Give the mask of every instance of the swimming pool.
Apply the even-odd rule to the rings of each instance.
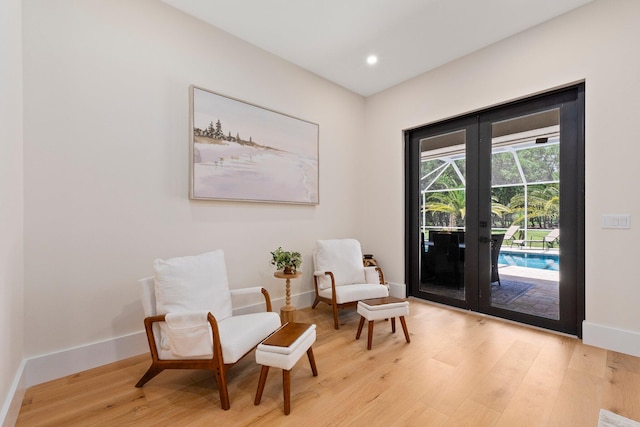
[[[505,252],[501,250],[498,260],[498,264],[502,264],[512,266],[517,266],[540,269],[559,271],[559,254],[539,253]]]

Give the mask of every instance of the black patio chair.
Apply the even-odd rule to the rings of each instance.
[[[433,234],[433,254],[432,258],[433,272],[436,277],[438,283],[443,284],[448,284],[452,278],[458,288],[460,288],[461,282],[461,256],[458,236],[454,234],[443,233]]]
[[[491,239],[491,283],[495,283],[497,280],[499,287],[501,285],[498,268],[498,260],[500,251],[505,235],[503,234],[492,234]]]

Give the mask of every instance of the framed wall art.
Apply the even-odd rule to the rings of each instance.
[[[313,204],[319,204],[319,179],[318,150],[319,125],[310,122],[244,102],[191,85],[190,90],[190,167],[190,199]]]

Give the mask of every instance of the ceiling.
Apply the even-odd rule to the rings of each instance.
[[[371,95],[588,3],[593,0],[161,0],[172,6],[363,96]],[[366,58],[371,54],[377,55],[380,61],[374,66],[367,65]]]

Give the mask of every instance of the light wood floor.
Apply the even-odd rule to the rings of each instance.
[[[252,353],[228,372],[231,410],[221,411],[215,379],[211,373],[196,371],[165,371],[138,390],[134,385],[149,365],[149,356],[143,355],[32,387],[26,393],[17,426],[128,425],[155,426],[243,425],[374,426],[596,426],[600,407],[640,421],[640,359],[584,345],[578,340],[412,299],[407,321],[412,343],[406,344],[399,322],[395,334],[391,334],[390,322],[376,322],[372,350],[366,351],[366,327],[360,340],[354,340],[359,317],[354,310],[341,311],[341,330],[333,330],[330,308],[324,303],[314,310],[308,308],[298,311],[298,320],[317,324],[317,341],[313,347],[319,375],[313,378],[305,355],[291,372],[291,415],[283,415],[282,378],[280,370],[271,368],[260,406],[253,406],[260,371]]]

